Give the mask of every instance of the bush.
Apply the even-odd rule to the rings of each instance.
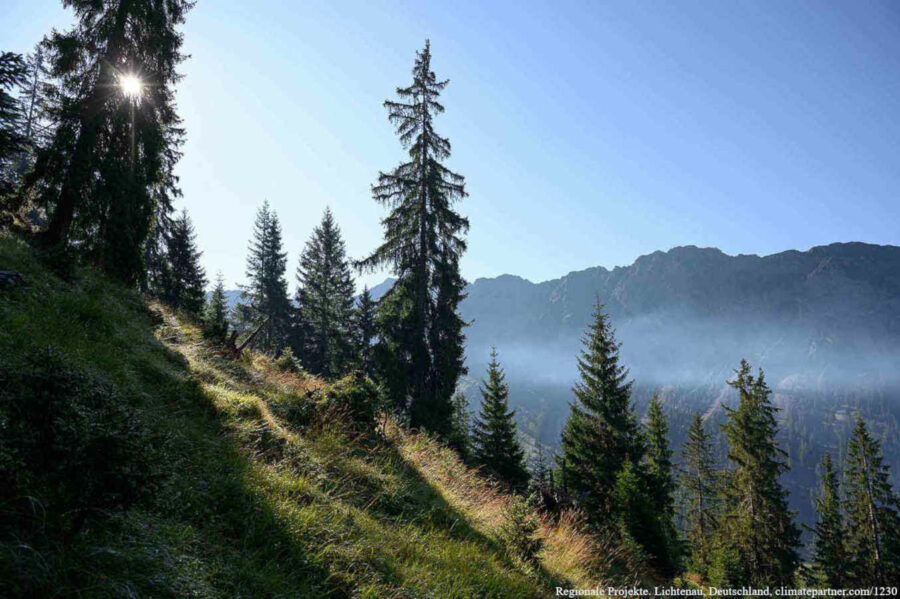
[[[536,535],[539,527],[539,521],[527,500],[517,495],[512,495],[504,513],[504,520],[498,531],[498,538],[505,547],[510,556],[530,566],[536,566],[539,560],[537,555],[543,547],[543,540]]]
[[[277,371],[292,373],[305,376],[305,372],[299,359],[294,356],[292,349],[288,346],[273,362],[273,366]]]
[[[69,536],[76,533],[88,519],[132,504],[151,489],[156,479],[155,470],[160,460],[153,460],[155,442],[115,387],[69,363],[56,350],[42,349],[25,356],[19,368],[10,367],[10,360],[0,360],[0,502],[5,506],[3,511],[21,526],[34,511],[34,499],[51,519],[40,523]]]
[[[377,387],[370,379],[349,375],[318,391],[316,401],[318,414],[324,423],[335,422],[342,422],[358,432],[369,432],[373,430],[376,413],[379,405],[379,395]]]

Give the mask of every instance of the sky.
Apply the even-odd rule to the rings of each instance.
[[[369,192],[379,172],[394,168],[405,156],[381,105],[397,87],[409,85],[415,52],[430,38],[435,73],[451,82],[441,98],[446,109],[435,127],[454,144],[448,166],[465,176],[469,195],[458,207],[472,222],[461,270],[469,280],[509,273],[539,282],[592,266],[627,266],[640,255],[681,245],[715,246],[728,253],[767,254],[842,241],[900,244],[900,3],[823,1],[400,2],[200,0],[183,25],[185,61],[177,101],[188,136],[178,169],[186,207],[194,221],[207,273],[223,272],[228,288],[245,280],[246,250],[256,209],[266,199],[282,219],[291,288],[299,252],[328,205],[343,231],[350,257],[362,258],[380,243],[383,212]],[[0,0],[0,49],[26,52],[53,26],[67,27],[72,16],[53,0]],[[377,284],[387,273],[362,276],[358,284]]]

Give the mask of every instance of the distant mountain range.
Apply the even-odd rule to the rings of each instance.
[[[781,411],[782,441],[793,469],[785,479],[802,521],[811,522],[816,465],[827,450],[840,462],[853,416],[858,412],[867,418],[882,441],[896,481],[900,458],[900,247],[841,242],[804,251],[789,251],[763,257],[752,255],[729,256],[717,249],[688,246],[642,256],[629,266],[609,269],[594,267],[537,284],[512,275],[474,280],[460,309],[466,321],[468,376],[464,385],[474,410],[478,404],[477,381],[483,376],[491,346],[497,347],[511,387],[511,399],[526,437],[555,449],[567,413],[581,340],[597,300],[610,316],[622,346],[622,359],[635,381],[635,402],[642,414],[652,393],[659,393],[672,420],[673,447],[677,452],[692,413],[704,413],[710,432],[717,434],[725,406],[736,401],[726,382],[743,357],[764,370]],[[391,279],[371,289],[378,298],[393,284]]]

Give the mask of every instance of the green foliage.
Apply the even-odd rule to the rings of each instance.
[[[72,364],[56,349],[31,350],[21,360],[6,355],[0,364],[0,478],[3,483],[1,519],[12,519],[27,528],[36,527],[46,533],[70,536],[78,532],[88,519],[106,516],[109,510],[125,508],[155,489],[160,469],[155,453],[159,448],[119,390],[76,364]]]
[[[358,367],[365,376],[372,378],[376,377],[373,346],[377,335],[376,318],[376,303],[372,298],[368,287],[364,287],[356,306],[353,317],[355,329],[355,345]]]
[[[712,538],[718,526],[719,507],[716,463],[709,437],[704,428],[703,421],[699,413],[695,413],[682,452],[682,462],[681,487],[684,493],[686,535],[690,552],[690,567],[696,572],[702,575],[709,574],[713,550]]]
[[[464,460],[468,459],[471,455],[472,451],[471,426],[468,405],[468,400],[462,391],[458,391],[453,398],[453,416],[451,433],[446,440],[448,444],[455,449]]]
[[[674,522],[674,495],[676,487],[673,471],[672,457],[673,453],[669,448],[669,426],[658,396],[654,395],[648,409],[648,420],[645,433],[647,449],[646,454],[646,467],[649,481],[648,494],[653,507],[652,513],[654,533],[658,538],[652,543],[645,546],[658,563],[661,571],[672,576],[680,570],[681,544]]]
[[[58,388],[75,379],[85,393],[76,398],[65,388],[48,400],[66,428],[90,423],[79,437],[99,439],[126,435],[125,446],[106,456],[78,449],[79,468],[67,468],[68,476],[98,479],[131,470],[154,476],[134,501],[107,504],[102,513],[95,511],[78,532],[59,539],[57,521],[71,532],[72,516],[53,508],[57,485],[42,477],[64,476],[61,470],[29,472],[21,466],[39,458],[41,453],[21,450],[9,431],[24,429],[19,418],[9,419],[3,407],[0,460],[5,472],[0,491],[0,597],[80,596],[101,599],[120,597],[264,597],[535,596],[549,584],[571,585],[562,581],[537,582],[479,526],[472,512],[450,504],[442,491],[408,455],[452,455],[430,440],[421,452],[420,438],[404,435],[381,440],[348,432],[343,421],[331,426],[291,426],[279,409],[284,402],[307,406],[312,421],[324,406],[350,406],[320,413],[352,413],[369,428],[374,385],[347,380],[307,397],[300,377],[256,369],[256,360],[223,359],[201,342],[201,330],[190,320],[180,321],[168,310],[149,314],[141,296],[86,269],[76,268],[72,283],[60,280],[33,257],[29,247],[0,236],[0,262],[27,275],[28,285],[5,291],[0,299],[0,366],[15,382],[32,380],[23,364],[27,355],[37,359],[53,345],[60,360],[41,370]],[[123,460],[129,447],[139,449],[122,470],[103,471],[84,467],[84,458]],[[0,395],[18,405],[20,394],[4,380]],[[20,481],[14,497],[9,475]]]
[[[627,460],[636,465],[640,462],[644,453],[630,397],[632,383],[627,381],[627,370],[619,364],[619,348],[607,316],[598,302],[594,315],[594,321],[584,342],[585,347],[578,360],[580,379],[573,389],[575,400],[570,406],[570,414],[563,430],[561,443],[562,452],[558,459],[564,488],[582,505],[590,521],[598,528],[617,518],[617,509],[614,501],[618,476]]]
[[[17,179],[16,168],[16,159],[25,149],[26,139],[23,132],[22,122],[24,117],[21,106],[17,99],[11,94],[11,90],[24,83],[27,75],[27,66],[21,55],[10,52],[0,52],[0,201],[13,191]]]
[[[320,225],[315,228],[300,257],[297,273],[298,289],[296,297],[297,306],[294,345],[305,366],[312,372],[327,378],[331,378],[347,372],[354,358],[353,328],[354,286],[341,234],[330,210],[326,209]]]
[[[262,325],[262,329],[253,340],[252,347],[270,353],[278,353],[287,346],[293,309],[288,296],[285,275],[287,255],[282,250],[282,238],[281,227],[277,216],[266,200],[257,212],[247,262],[247,276],[250,282],[241,296],[248,300],[247,306],[249,323],[252,328]]]
[[[543,547],[543,540],[537,535],[540,523],[529,501],[518,495],[512,495],[504,512],[504,519],[498,531],[498,538],[511,556],[531,567],[535,567],[539,562],[538,554]]]
[[[726,408],[728,419],[722,427],[728,441],[728,458],[734,467],[730,483],[725,491],[726,510],[720,520],[718,550],[725,552],[719,561],[729,566],[716,566],[717,571],[733,573],[733,554],[737,552],[740,571],[732,582],[757,586],[791,585],[799,560],[797,550],[800,533],[793,521],[793,514],[788,510],[787,496],[778,479],[788,468],[785,462],[785,452],[779,448],[776,439],[777,427],[774,407],[770,401],[771,391],[766,384],[762,371],[754,378],[745,359],[730,385],[739,391],[740,401],[737,409]]]
[[[497,359],[496,349],[492,349],[491,360],[488,369],[488,380],[482,383],[481,391],[482,399],[480,413],[473,423],[472,438],[472,461],[482,467],[483,472],[517,491],[524,491],[529,479],[514,417],[515,411],[509,409],[508,403],[509,389],[506,383],[503,371]]]
[[[898,512],[898,498],[891,487],[889,466],[884,464],[880,442],[871,436],[863,419],[858,418],[848,445],[845,468],[846,496],[844,504],[847,520],[846,546],[849,555],[850,567],[847,579],[853,586],[884,585],[900,579],[900,516]]]
[[[830,454],[825,454],[822,463],[822,478],[820,495],[816,500],[817,521],[814,528],[815,540],[814,564],[821,574],[823,583],[830,588],[841,588],[845,583],[848,565],[845,544],[845,532],[841,510],[837,476],[833,468]]]
[[[329,426],[335,425],[361,433],[370,433],[374,431],[375,418],[381,399],[377,386],[369,379],[352,375],[348,375],[316,391],[312,398],[319,422]]]
[[[204,333],[210,339],[221,341],[225,339],[228,333],[229,326],[227,301],[226,301],[223,275],[219,273],[203,319]]]
[[[163,278],[162,299],[171,306],[195,317],[200,316],[205,304],[206,274],[200,262],[201,253],[197,248],[195,229],[185,209],[173,222],[166,255],[168,267]]]
[[[467,247],[463,236],[469,228],[468,220],[454,211],[454,204],[466,195],[463,177],[441,164],[450,156],[450,141],[436,133],[433,127],[434,117],[445,109],[437,100],[449,81],[439,81],[431,70],[430,44],[426,42],[425,48],[417,54],[413,70],[413,83],[408,87],[396,89],[401,101],[386,101],[385,105],[401,142],[409,150],[409,160],[387,173],[381,173],[373,191],[374,199],[391,211],[384,220],[384,242],[359,265],[370,270],[387,264],[399,279],[379,304],[379,333],[381,337],[376,354],[379,371],[400,409],[408,409],[411,425],[447,436],[452,428],[452,398],[459,376],[465,373],[463,362],[463,326],[457,308],[464,295],[465,282],[459,274],[459,259]]]
[[[42,43],[56,81],[49,101],[56,126],[51,140],[38,153],[34,167],[24,185],[52,217],[40,239],[46,247],[70,243],[117,278],[133,284],[144,275],[145,242],[155,222],[163,222],[172,208],[172,199],[180,194],[173,170],[179,157],[183,134],[174,101],[174,85],[180,77],[176,69],[184,57],[180,52],[182,37],[178,30],[193,3],[186,0],[152,3],[124,0],[113,3],[99,3],[92,0],[72,0],[65,3],[74,13],[75,25],[68,31],[53,31]],[[128,97],[118,83],[122,73],[132,73],[147,82],[138,97]]]

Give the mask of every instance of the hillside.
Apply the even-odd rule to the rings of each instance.
[[[95,273],[56,262],[57,275],[35,259],[27,245],[0,237],[0,265],[21,272],[26,284],[0,290],[0,557],[0,596],[285,597],[540,596],[553,586],[592,586],[600,579],[633,583],[636,579],[613,552],[580,533],[571,517],[540,523],[545,546],[537,569],[522,564],[497,540],[507,498],[460,463],[454,453],[424,435],[410,434],[384,418],[377,434],[350,434],[339,408],[354,383],[346,379],[330,385],[260,355],[246,354],[239,360],[221,357],[192,324]]]

